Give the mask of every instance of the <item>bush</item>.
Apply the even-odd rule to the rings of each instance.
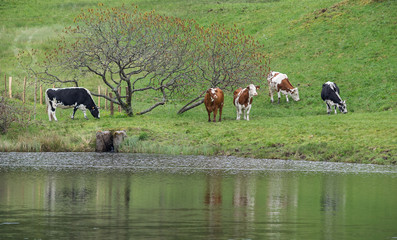
[[[11,125],[14,122],[18,124],[22,127],[26,127],[30,122],[30,111],[29,111],[23,106],[17,105],[19,104],[12,103],[4,97],[0,97],[0,134],[5,134]]]

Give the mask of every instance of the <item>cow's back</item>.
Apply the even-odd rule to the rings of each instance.
[[[61,102],[63,105],[68,106],[83,104],[89,107],[93,104],[93,100],[88,90],[84,88],[81,88],[78,87],[74,88],[68,88],[52,89],[48,89],[47,91],[47,95],[50,100],[55,99],[58,101],[56,102]]]
[[[335,83],[331,82],[326,82],[328,83],[324,83],[323,86],[321,94],[322,99],[325,100],[329,99],[335,101],[334,99],[336,99],[338,101],[340,101],[341,100],[339,95],[340,93],[339,88]]]

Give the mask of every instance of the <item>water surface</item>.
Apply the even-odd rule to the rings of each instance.
[[[0,239],[397,239],[397,167],[353,164],[252,159],[225,157],[175,156],[130,154],[68,153],[0,153]]]

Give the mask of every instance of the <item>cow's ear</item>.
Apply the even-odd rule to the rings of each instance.
[[[256,86],[256,89],[260,89],[260,86]]]

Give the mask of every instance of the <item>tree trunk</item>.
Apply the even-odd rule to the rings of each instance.
[[[190,102],[181,108],[178,112],[178,114],[181,114],[196,107],[200,105],[204,102],[204,99],[202,99],[192,104],[195,100],[199,99],[201,97],[199,97],[195,99]]]

